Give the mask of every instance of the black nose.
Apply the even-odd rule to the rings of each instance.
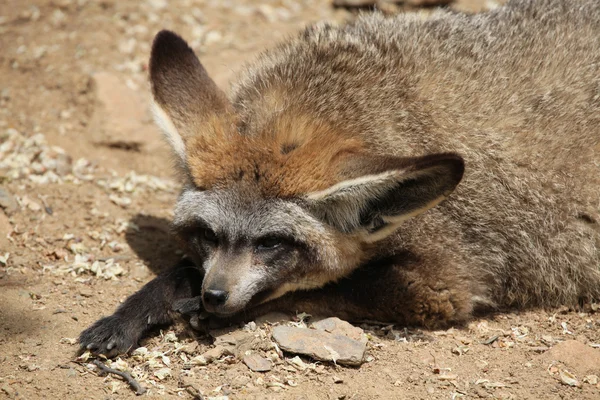
[[[221,306],[225,303],[228,298],[228,292],[220,290],[205,290],[203,297],[203,300],[205,307],[216,307]]]

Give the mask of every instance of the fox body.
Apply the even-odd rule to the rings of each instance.
[[[229,98],[216,87],[186,42],[166,30],[156,36],[149,65],[157,120],[172,147],[184,187],[175,208],[174,231],[193,261],[163,274],[126,301],[113,316],[100,320],[81,335],[81,346],[103,353],[128,350],[151,325],[171,322],[173,305],[186,298],[219,317],[246,316],[271,309],[302,310],[356,320],[376,320],[431,327],[464,322],[476,311],[490,308],[571,305],[600,298],[600,3],[595,0],[521,0],[484,14],[469,16],[440,12],[425,21],[407,14],[388,18],[373,13],[341,28],[323,24],[309,28],[295,38],[261,55],[238,79]]]

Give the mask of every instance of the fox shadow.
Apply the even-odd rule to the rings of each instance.
[[[183,254],[170,230],[170,221],[166,219],[149,215],[142,214],[138,214],[130,219],[131,223],[125,233],[125,238],[130,247],[139,258],[144,261],[147,266],[154,274],[158,274],[176,265],[181,259]]]

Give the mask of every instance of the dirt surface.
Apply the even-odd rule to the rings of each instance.
[[[77,335],[101,316],[110,314],[120,302],[181,256],[167,231],[179,185],[171,177],[169,154],[147,111],[149,96],[146,72],[151,39],[160,28],[172,28],[188,39],[218,84],[224,87],[245,60],[310,23],[322,20],[340,22],[354,18],[355,12],[333,7],[328,0],[143,0],[3,0],[0,9],[0,398],[122,399],[136,397],[126,383],[114,375],[102,378],[90,359],[76,361]],[[197,356],[215,348],[210,335],[192,335],[182,323],[142,342],[145,350],[111,363],[112,368],[128,370],[147,390],[145,397],[157,398],[203,398],[362,399],[448,399],[463,398],[600,399],[600,315],[592,308],[585,311],[555,310],[500,314],[479,319],[462,328],[432,332],[380,325],[362,325],[369,338],[367,362],[357,369],[282,354],[269,339],[274,323],[252,323],[238,331],[260,344],[249,350],[270,360],[265,372],[253,372],[240,358],[225,352],[208,365]],[[454,9],[475,12],[497,4],[491,0],[459,0]],[[387,11],[430,13],[407,7],[391,7]],[[302,314],[287,324],[304,325]]]

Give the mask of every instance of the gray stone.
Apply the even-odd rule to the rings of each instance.
[[[336,317],[331,317],[316,321],[311,324],[312,327],[318,330],[325,331],[333,334],[337,334],[346,336],[350,338],[366,344],[368,340],[367,336],[361,328],[353,326],[353,325]]]
[[[272,365],[270,361],[262,357],[258,354],[254,353],[254,354],[245,355],[243,358],[243,362],[253,371],[258,372],[266,372],[272,370]]]
[[[221,346],[215,346],[215,347],[207,351],[202,354],[191,359],[191,365],[206,365],[211,363],[219,359],[224,356],[232,355],[231,349]]]
[[[260,341],[253,332],[238,330],[222,329],[224,330],[213,330],[209,332],[215,339],[214,344],[217,346],[225,347],[238,358],[239,358],[249,350],[255,349],[259,347]]]
[[[273,329],[272,336],[282,350],[293,353],[306,355],[321,361],[331,361],[343,365],[357,366],[363,364],[366,350],[366,342],[355,340],[343,335],[335,334],[320,330],[282,326],[278,326]]]

